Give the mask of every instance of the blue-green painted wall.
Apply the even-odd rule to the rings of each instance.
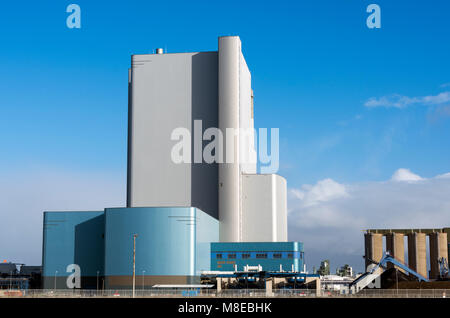
[[[303,247],[303,243],[299,242],[242,242],[240,243],[211,243],[211,270],[220,271],[234,271],[236,264],[238,271],[243,271],[246,265],[254,266],[261,265],[264,271],[279,271],[281,264],[284,271],[292,271],[292,265],[294,265],[294,271],[299,271],[303,270],[304,258]],[[281,257],[276,259],[277,254]],[[248,258],[244,258],[247,254]]]
[[[164,207],[138,208],[117,208],[105,209],[105,276],[113,276],[132,275],[132,268],[133,234],[138,234],[136,241],[136,275],[165,275],[198,276],[201,270],[210,270],[210,242],[218,241],[218,221],[200,210],[192,207]]]
[[[71,264],[76,264],[80,266],[81,272],[81,276],[96,276],[98,271],[100,276],[103,276],[104,266],[104,211],[84,211],[82,212],[44,212],[43,233],[43,277],[66,277],[70,275],[66,270],[67,266]],[[44,288],[53,288],[53,282],[50,286],[44,286]]]

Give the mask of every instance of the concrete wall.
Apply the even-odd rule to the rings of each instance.
[[[255,146],[255,136],[253,110],[253,92],[251,86],[251,74],[241,51],[240,55],[239,80],[239,126],[240,130],[239,135],[240,140],[239,142],[240,148],[239,152],[240,156],[239,160],[241,173],[253,174],[257,174],[257,164],[256,166],[257,156]]]
[[[278,242],[285,242],[288,240],[287,219],[287,182],[285,178],[278,175],[272,175],[274,180],[275,185],[275,189],[272,190],[272,193],[275,194],[276,201],[273,205],[276,209],[276,218],[277,222],[276,223],[277,233],[276,238]]]
[[[440,271],[439,264],[438,260],[443,257],[446,258],[448,257],[448,250],[447,233],[432,233],[429,235],[430,255],[430,278],[436,279],[439,278]]]
[[[427,268],[426,255],[426,234],[422,233],[409,233],[408,236],[408,266],[415,271],[425,277],[428,277]]]
[[[218,214],[218,164],[194,163],[175,164],[171,159],[172,147],[179,142],[171,140],[172,131],[179,127],[187,128],[191,133],[191,162],[194,162],[195,137],[200,138],[200,146],[204,145],[201,140],[203,131],[210,127],[218,127],[218,52],[204,52],[198,53],[133,55],[130,77],[129,114],[128,192],[127,207],[164,206],[194,206],[217,218]],[[195,119],[201,119],[203,126],[199,136],[194,136],[193,129]]]
[[[405,263],[404,234],[398,233],[390,233],[386,235],[386,251],[387,251],[400,262]],[[390,262],[387,267],[390,268],[395,267]]]
[[[276,175],[266,175],[244,174],[242,178],[242,231],[243,229],[242,241],[247,242],[287,242],[287,203],[286,194],[287,188],[286,181],[283,177]]]
[[[369,265],[373,264],[372,260],[373,261],[376,262],[380,261],[383,255],[383,234],[365,233],[364,238],[365,236],[365,261],[366,271]]]

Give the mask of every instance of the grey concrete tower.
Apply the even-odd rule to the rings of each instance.
[[[386,234],[386,249],[390,254],[392,256],[402,263],[405,263],[404,234],[400,233],[388,233],[390,234]],[[390,268],[396,267],[393,264],[389,263],[388,266]]]
[[[129,73],[129,106],[127,207],[144,207],[159,206],[163,207],[180,206],[191,206],[196,207],[218,219],[218,164],[194,163],[195,148],[199,139],[201,148],[203,130],[218,126],[218,52],[202,52],[163,54],[154,54],[133,55],[131,69]],[[190,133],[189,144],[181,153],[190,152],[190,162],[174,162],[172,156],[175,146],[179,141],[172,138],[175,131],[180,128]],[[202,120],[202,127],[199,133],[195,132],[195,120]]]
[[[415,271],[425,277],[428,277],[427,270],[426,234],[418,232],[408,233],[408,266]]]
[[[447,233],[443,232],[437,232],[429,234],[430,256],[430,278],[438,279],[440,274],[439,261],[442,258],[448,258],[448,246]]]
[[[383,236],[382,234],[370,233],[365,233],[364,238],[365,236],[365,264],[366,268],[374,262],[378,262],[381,260],[383,252]]]
[[[257,175],[253,107],[253,95],[250,72],[241,50],[241,42],[239,36],[225,36],[218,39],[218,51],[210,52],[177,53],[165,54],[159,49],[156,54],[141,54],[132,56],[128,82],[129,90],[128,155],[127,207],[167,207],[178,206],[198,208],[220,221],[220,242],[262,241],[287,241],[286,181],[278,175]],[[207,137],[207,131],[218,131],[222,138],[215,149],[215,160],[206,162],[202,155],[211,144],[213,139]],[[184,138],[179,129],[189,136]],[[214,135],[214,142],[221,138]]]
[[[224,149],[223,157],[224,163],[219,165],[219,200],[220,242],[237,242],[241,240],[241,220],[240,216],[241,210],[240,200],[241,190],[239,156],[239,136],[232,135],[225,133],[231,129],[235,131],[239,128],[239,95],[240,89],[239,85],[240,69],[241,42],[238,36],[230,36],[226,37],[220,37],[218,47],[219,77],[218,81],[219,89],[219,129],[224,135]],[[233,153],[229,152],[233,149]]]

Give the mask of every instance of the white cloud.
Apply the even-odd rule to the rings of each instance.
[[[445,91],[447,92],[442,92],[436,95],[432,95],[419,97],[411,97],[395,94],[378,98],[372,97],[367,100],[363,105],[369,108],[381,107],[392,108],[404,108],[415,104],[432,105],[439,105],[445,103],[450,102],[450,91]]]
[[[125,206],[125,180],[123,176],[105,173],[92,173],[61,170],[57,171],[43,168],[31,171],[0,173],[0,210],[2,229],[0,233],[0,260],[7,260],[15,262],[23,262],[33,266],[41,264],[42,234],[43,211],[97,210],[102,210],[107,207]]]
[[[450,226],[450,173],[426,179],[419,176],[406,169],[399,169],[394,174],[395,178],[382,182],[373,182],[346,184],[341,184],[330,179],[323,180],[312,186],[304,186],[299,189],[291,189],[288,203],[289,207],[288,223],[289,227],[289,239],[305,242],[305,253],[309,271],[323,259],[331,259],[333,269],[348,262],[359,270],[363,269],[363,230],[371,228],[409,228],[430,227],[437,228]]]
[[[440,104],[446,103],[450,101],[450,92],[446,91],[448,92],[443,92],[437,95],[433,96],[428,96],[422,97],[421,102],[423,102],[425,104],[435,105]]]
[[[417,99],[399,95],[395,94],[393,95],[380,97],[380,98],[371,97],[365,102],[364,106],[371,108],[376,107],[388,107],[403,108],[411,104],[419,102],[417,100]]]
[[[314,186],[308,185],[303,185],[300,190],[296,189],[292,189],[291,192],[294,196],[301,200],[303,207],[313,206],[323,202],[325,202],[348,196],[348,194],[345,185],[340,184],[331,179],[325,179],[320,181]]]
[[[420,181],[424,179],[419,176],[419,175],[413,173],[408,169],[400,168],[394,173],[391,179],[393,181],[398,181],[400,182],[404,181],[408,182],[413,181]]]

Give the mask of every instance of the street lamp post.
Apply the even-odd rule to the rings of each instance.
[[[54,279],[54,292],[56,292],[56,279],[58,271],[56,269]]]
[[[97,285],[96,290],[97,288],[97,293],[98,295],[99,283],[99,271],[97,271]]]
[[[135,298],[135,264],[136,246],[136,239],[138,236],[138,234],[133,234],[133,280],[132,293],[132,297]]]
[[[397,297],[398,295],[398,270],[399,269],[395,268],[396,272],[396,283]]]
[[[141,271],[143,272],[142,279],[142,289],[144,292],[145,286],[145,270]]]

